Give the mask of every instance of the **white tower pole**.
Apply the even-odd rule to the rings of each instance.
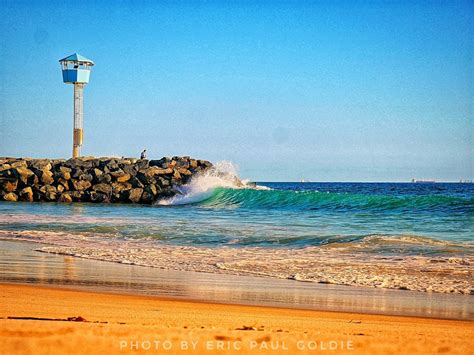
[[[83,141],[83,93],[84,83],[74,83],[74,113],[73,118],[74,122],[73,139],[73,158],[76,158],[80,156],[80,149],[82,145]]]

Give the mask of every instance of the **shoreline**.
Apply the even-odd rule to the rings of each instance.
[[[181,271],[191,271],[265,278],[294,280],[310,283],[392,290],[415,291],[425,293],[473,295],[474,291],[471,280],[474,273],[474,257],[468,253],[448,256],[426,255],[411,255],[393,256],[378,255],[376,251],[362,256],[357,250],[350,251],[345,244],[334,243],[320,246],[299,248],[231,247],[226,246],[218,247],[167,244],[151,239],[130,238],[125,240],[114,238],[114,234],[101,234],[109,238],[97,238],[94,233],[88,232],[33,230],[0,230],[0,240],[33,242],[39,244],[38,251],[48,254],[122,264]],[[412,245],[421,246],[425,243],[435,246],[446,243],[408,236],[394,237],[379,235],[370,235],[358,243],[370,249],[375,242],[397,248],[401,240]],[[30,217],[42,225],[47,224],[49,220],[42,217]],[[10,223],[12,218],[18,220],[19,216],[5,217],[0,222]],[[452,241],[450,247],[460,251],[461,246]],[[109,220],[109,228],[121,221]],[[84,218],[84,223],[93,223],[93,219]]]
[[[79,291],[40,286],[12,285],[0,284],[2,300],[0,304],[0,353],[28,354],[33,348],[37,354],[48,354],[53,350],[65,353],[162,353],[225,353],[256,354],[263,350],[273,353],[313,353],[317,351],[335,353],[374,354],[407,352],[418,353],[468,353],[474,344],[469,329],[474,330],[474,323],[468,321],[373,315],[353,313],[327,312],[238,305],[227,305],[163,299],[140,295],[119,295],[107,293]],[[191,344],[197,344],[194,351]]]
[[[336,285],[311,283],[292,280],[187,271],[167,270],[43,253],[36,251],[38,244],[26,241],[0,241],[0,283],[37,285],[49,287],[70,288],[75,290],[114,294],[163,297],[169,300],[174,300],[209,303],[219,303],[225,305],[240,305],[274,307],[286,309],[338,312],[400,316],[423,317],[438,319],[455,319],[474,320],[474,308],[469,295],[442,294]]]

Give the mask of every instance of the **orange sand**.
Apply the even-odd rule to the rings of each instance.
[[[53,353],[86,354],[124,354],[138,351],[146,354],[201,353],[265,354],[346,353],[362,354],[431,353],[449,353],[472,354],[474,347],[474,322],[314,311],[200,303],[139,296],[97,293],[31,286],[0,284],[0,354],[49,354]],[[64,319],[79,316],[85,318],[88,322],[49,320],[30,320],[8,319],[8,317],[53,318]],[[181,349],[187,344],[191,350],[193,341],[196,346],[196,351]],[[272,346],[278,350],[271,350]]]

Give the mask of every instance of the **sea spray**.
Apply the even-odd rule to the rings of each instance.
[[[238,176],[238,167],[230,161],[220,161],[211,168],[202,173],[197,175],[187,184],[176,188],[179,194],[170,198],[162,199],[156,202],[156,205],[166,206],[173,205],[181,205],[192,204],[204,201],[210,198],[215,192],[217,188],[238,189],[248,187],[246,180],[241,180]]]

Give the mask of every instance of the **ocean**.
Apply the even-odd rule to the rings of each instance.
[[[86,258],[169,269],[264,276],[314,282],[434,292],[474,294],[474,184],[450,183],[328,183],[258,182],[255,187],[240,187],[220,176],[203,176],[182,187],[182,194],[150,206],[121,204],[0,203],[0,238],[5,240],[24,240],[41,243],[39,251]]]

